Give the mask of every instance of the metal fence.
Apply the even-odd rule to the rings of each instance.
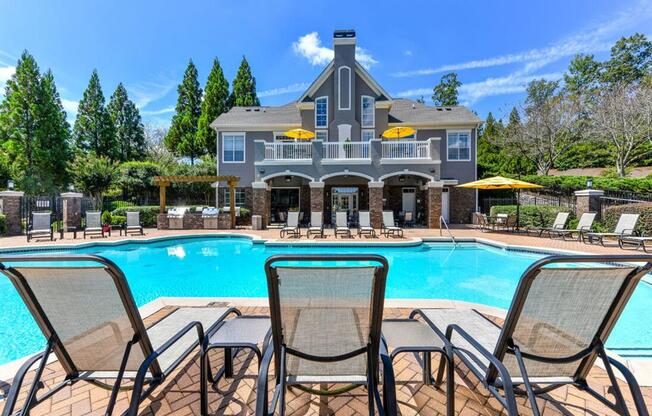
[[[606,209],[614,206],[618,206],[652,202],[652,194],[637,193],[625,191],[605,191],[604,195],[600,199],[601,215],[604,215]]]
[[[531,205],[538,206],[551,206],[563,208],[574,213],[576,206],[575,197],[566,195],[538,193],[522,192],[520,194],[519,202],[521,206]],[[515,195],[514,197],[502,198],[484,197],[479,203],[483,213],[489,213],[492,206],[499,205],[516,205],[517,201],[517,197]]]
[[[24,231],[30,226],[33,212],[50,212],[52,215],[52,221],[56,228],[58,227],[58,223],[62,218],[62,201],[61,197],[54,195],[24,195],[21,199],[20,207],[21,227]]]

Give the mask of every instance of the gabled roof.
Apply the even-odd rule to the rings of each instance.
[[[236,128],[254,128],[258,127],[275,128],[273,127],[284,128],[294,126],[301,127],[301,121],[300,113],[294,102],[282,106],[272,107],[268,106],[248,107],[234,107],[226,113],[221,114],[218,118],[211,123],[211,127],[215,129]]]
[[[465,107],[461,106],[432,107],[412,100],[404,99],[395,99],[390,110],[388,124],[407,124],[413,127],[432,125],[440,125],[444,126],[451,125],[476,124],[484,122],[478,116]]]

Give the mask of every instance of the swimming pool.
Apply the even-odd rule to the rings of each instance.
[[[46,254],[56,253],[97,254],[113,260],[125,273],[137,304],[141,306],[161,296],[182,297],[267,297],[267,291],[263,263],[271,255],[285,253],[374,253],[386,256],[390,265],[386,294],[387,298],[414,298],[459,300],[508,309],[521,273],[531,264],[545,255],[536,253],[505,250],[477,243],[461,243],[457,247],[449,243],[425,243],[413,246],[392,247],[386,246],[280,246],[257,244],[246,238],[220,238],[204,236],[115,245],[99,244],[84,248],[43,250],[15,254]],[[41,350],[44,346],[44,339],[8,279],[0,274],[0,360],[2,364]],[[641,282],[610,338],[607,347],[621,354],[640,357],[652,353],[652,322],[647,318],[652,304],[652,284]],[[5,252],[0,257],[10,254]]]

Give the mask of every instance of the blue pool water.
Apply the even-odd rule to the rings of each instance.
[[[508,309],[521,273],[531,264],[544,255],[510,251],[472,243],[456,246],[445,243],[423,244],[411,247],[389,247],[385,246],[365,247],[307,247],[267,246],[263,244],[253,244],[249,239],[200,237],[188,239],[177,239],[146,243],[132,243],[115,246],[100,245],[74,250],[57,250],[53,253],[98,254],[114,261],[125,273],[137,304],[140,306],[162,296],[199,297],[267,297],[267,291],[263,263],[271,255],[285,253],[374,253],[386,256],[390,265],[386,294],[387,298],[423,298],[459,300]],[[0,350],[0,364],[14,360],[42,349],[44,345],[43,337],[7,278],[0,274]],[[652,285],[641,282],[610,338],[607,346],[624,355],[643,356],[652,352],[652,322],[649,318],[652,304]]]

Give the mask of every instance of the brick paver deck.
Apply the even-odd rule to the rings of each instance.
[[[197,354],[193,354],[140,406],[140,415],[199,415],[199,370]],[[394,364],[400,413],[404,415],[445,415],[445,391],[422,384],[419,364],[413,355],[403,354]],[[210,413],[218,415],[253,415],[256,397],[255,385],[257,366],[252,353],[240,353],[236,359],[233,379],[221,380],[217,388],[210,393]],[[45,402],[33,409],[31,415],[102,415],[108,400],[109,392],[84,382],[79,382],[71,387],[67,387]],[[358,389],[346,394],[335,397],[321,397],[290,389],[287,398],[288,415],[363,415],[367,413],[367,397],[364,389]],[[467,416],[502,415],[502,409],[478,384],[477,380],[458,364],[455,390],[456,414]],[[539,401],[540,408],[545,416],[558,415],[587,415],[595,416],[615,414],[593,398],[574,388],[560,388]],[[590,372],[589,382],[597,391],[607,392],[608,379],[605,372],[597,367]],[[64,374],[56,362],[47,366],[44,378],[48,387],[62,381]],[[121,391],[114,414],[120,414],[128,405],[129,393]],[[168,306],[145,320],[149,326],[175,309]],[[410,312],[405,309],[391,309],[385,311],[386,317],[404,317]],[[530,407],[524,397],[518,400],[520,414],[531,415]],[[242,307],[244,313],[255,314],[267,314],[266,308]],[[222,363],[221,352],[216,351],[210,360],[215,366]],[[652,388],[643,388],[647,405],[652,404]],[[623,383],[622,388],[631,405],[631,396]],[[27,393],[25,387],[22,392],[23,397]]]

